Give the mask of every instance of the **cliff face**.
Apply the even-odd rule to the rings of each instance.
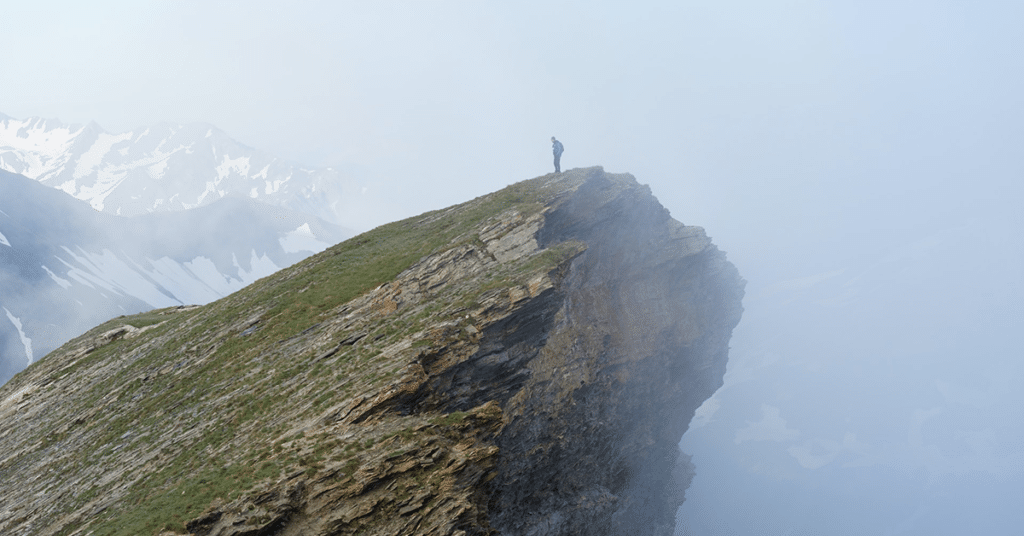
[[[731,331],[741,316],[742,279],[699,228],[680,225],[634,178],[591,168],[526,181],[468,203],[375,229],[205,307],[163,310],[115,320],[80,337],[15,377],[0,392],[0,532],[24,534],[191,534],[204,535],[337,534],[670,535],[691,469],[676,447],[695,409],[722,383]]]

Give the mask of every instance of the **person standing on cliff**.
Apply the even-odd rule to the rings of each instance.
[[[551,137],[554,159],[554,165],[556,173],[560,173],[560,158],[564,150],[563,144],[553,136]]]

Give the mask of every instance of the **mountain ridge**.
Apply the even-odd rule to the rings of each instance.
[[[258,281],[243,290],[202,307],[165,309],[104,323],[32,365],[0,389],[0,480],[20,483],[4,489],[0,531],[30,534],[398,534],[669,535],[692,468],[676,446],[696,408],[722,383],[731,332],[741,316],[742,278],[699,228],[678,223],[634,177],[588,167],[525,181],[471,201],[376,228]]]
[[[0,116],[0,170],[21,174],[87,202],[95,209],[113,214],[129,216],[153,212],[179,211],[204,205],[227,196],[250,198],[272,205],[317,216],[335,224],[359,225],[350,215],[363,195],[363,186],[332,168],[314,169],[277,158],[234,140],[215,126],[204,123],[179,124],[163,122],[112,135],[94,122],[84,125],[62,123],[58,120],[34,117],[23,120]]]

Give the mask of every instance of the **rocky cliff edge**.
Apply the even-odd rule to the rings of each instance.
[[[587,168],[525,181],[466,203],[381,227],[347,241],[207,306],[174,308],[115,319],[66,344],[0,387],[0,534],[383,535],[670,535],[692,468],[676,446],[696,408],[722,384],[731,332],[741,317],[742,278],[700,228],[679,224],[634,177]]]

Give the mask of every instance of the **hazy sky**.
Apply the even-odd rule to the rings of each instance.
[[[805,227],[804,216],[813,216],[826,226],[871,202],[882,215],[938,201],[928,212],[936,217],[955,217],[962,204],[987,202],[998,188],[1020,193],[1020,164],[1011,170],[991,167],[1010,164],[1022,142],[1020,31],[1024,5],[1012,2],[888,1],[737,1],[644,3],[598,2],[131,2],[20,2],[5,7],[0,111],[16,117],[41,116],[72,122],[96,121],[108,131],[119,132],[157,121],[212,122],[243,143],[313,166],[354,166],[395,187],[397,213],[437,208],[549,170],[549,136],[556,135],[566,144],[563,167],[601,164],[611,171],[629,171],[650,185],[679,219],[708,226],[713,234],[740,232],[751,224]]]
[[[735,422],[705,440],[720,440],[735,449],[776,444],[757,440],[758,433],[778,434],[780,450],[741,453],[764,467],[769,456],[814,463],[855,432],[850,448],[902,453],[931,452],[921,424],[942,412],[942,393],[985,392],[987,380],[959,385],[964,362],[971,362],[1019,387],[1019,333],[1023,332],[1024,215],[1024,3],[1001,0],[734,0],[655,2],[143,2],[20,2],[3,6],[0,111],[15,117],[44,116],[71,122],[95,121],[112,133],[159,121],[213,123],[243,143],[313,166],[340,166],[385,194],[388,204],[368,226],[455,203],[551,171],[550,135],[564,142],[563,168],[596,165],[637,176],[684,223],[703,226],[749,281],[748,314],[741,325],[719,416]],[[844,422],[865,421],[826,439],[809,428],[837,418],[829,414],[796,418],[794,407],[824,407],[829,385],[842,385],[845,404],[873,397],[891,401],[851,411]],[[728,460],[718,467],[720,482],[761,492],[744,499],[781,513],[779,481],[747,486]],[[806,387],[815,370],[860,371],[852,362],[887,366],[892,384],[858,383],[836,371],[827,386]],[[1017,424],[995,421],[973,442],[1017,460]],[[690,500],[710,519],[702,535],[733,507],[697,481]],[[764,373],[788,389],[789,405],[747,380],[759,361],[788,364]],[[917,534],[914,523],[948,499],[925,499],[887,534]],[[889,475],[873,485],[938,493],[928,477]],[[856,474],[816,472],[813,486],[855,486]],[[914,374],[928,379],[920,391],[885,392]],[[996,391],[994,407],[1020,403],[1009,386]],[[887,440],[908,448],[880,449]],[[1019,489],[1020,472],[1006,477]],[[690,448],[712,450],[693,439]],[[852,288],[864,299],[848,301]]]
[[[629,171],[649,185],[679,220],[705,225],[727,250],[731,241],[753,238],[751,227],[773,227],[772,235],[797,232],[814,241],[835,233],[835,221],[862,217],[899,219],[896,231],[914,223],[900,215],[923,206],[926,218],[954,218],[963,210],[1021,193],[1018,152],[1024,135],[1019,27],[1024,5],[1011,2],[888,1],[738,1],[645,3],[569,2],[20,2],[5,7],[0,112],[19,118],[38,115],[75,123],[94,120],[111,133],[158,121],[213,123],[243,143],[313,166],[349,166],[388,190],[393,207],[380,216],[383,220],[444,206],[550,170],[550,135],[565,142],[564,168],[600,164],[610,171]]]

